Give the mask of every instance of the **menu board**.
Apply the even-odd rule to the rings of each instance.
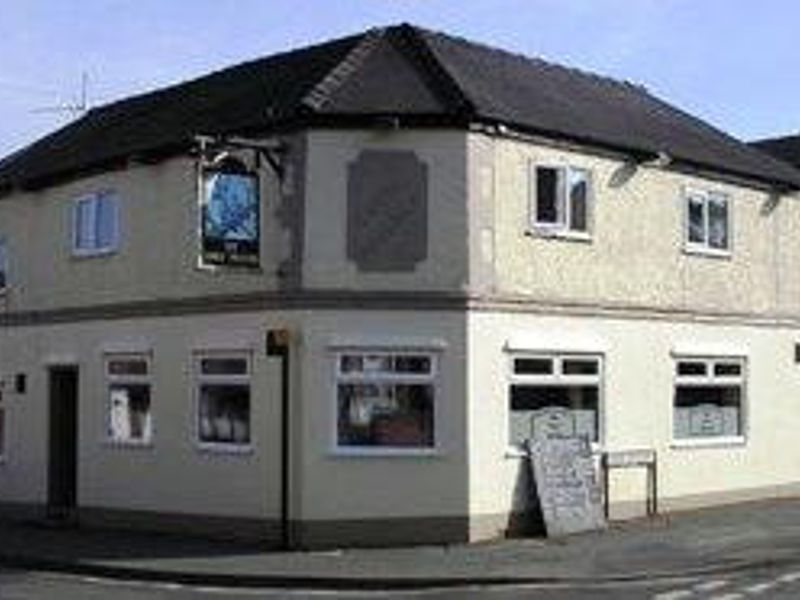
[[[530,441],[529,446],[531,468],[548,537],[561,536],[579,532],[605,528],[605,520],[602,507],[602,496],[589,443],[585,437],[574,437],[570,438],[546,438]]]

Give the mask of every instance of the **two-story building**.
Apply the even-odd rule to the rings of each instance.
[[[523,526],[530,510],[521,443],[552,430],[589,436],[598,451],[643,447],[657,451],[660,507],[667,510],[800,493],[800,204],[800,173],[634,86],[402,24],[235,66],[192,81],[101,107],[0,162],[0,508],[5,516],[78,517],[84,522],[243,535],[307,546],[479,540]],[[644,479],[634,469],[612,475],[611,514],[623,518],[643,511]]]

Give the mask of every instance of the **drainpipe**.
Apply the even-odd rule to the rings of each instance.
[[[281,432],[280,436],[281,448],[281,494],[280,509],[281,531],[281,547],[287,551],[294,546],[290,520],[290,493],[291,443],[290,428],[291,424],[290,415],[290,356],[289,349],[290,335],[287,329],[276,329],[267,331],[266,350],[267,356],[277,357],[281,359]]]

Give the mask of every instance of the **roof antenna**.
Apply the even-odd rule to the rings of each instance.
[[[88,96],[89,80],[88,73],[84,71],[81,74],[81,82],[80,95],[77,102],[37,108],[32,111],[36,113],[67,113],[75,117],[83,116],[90,109]]]

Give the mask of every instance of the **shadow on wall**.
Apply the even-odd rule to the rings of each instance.
[[[530,459],[524,458],[518,462],[518,466],[512,500],[512,510],[509,515],[506,532],[507,537],[546,537],[546,531],[541,508],[537,492]]]

